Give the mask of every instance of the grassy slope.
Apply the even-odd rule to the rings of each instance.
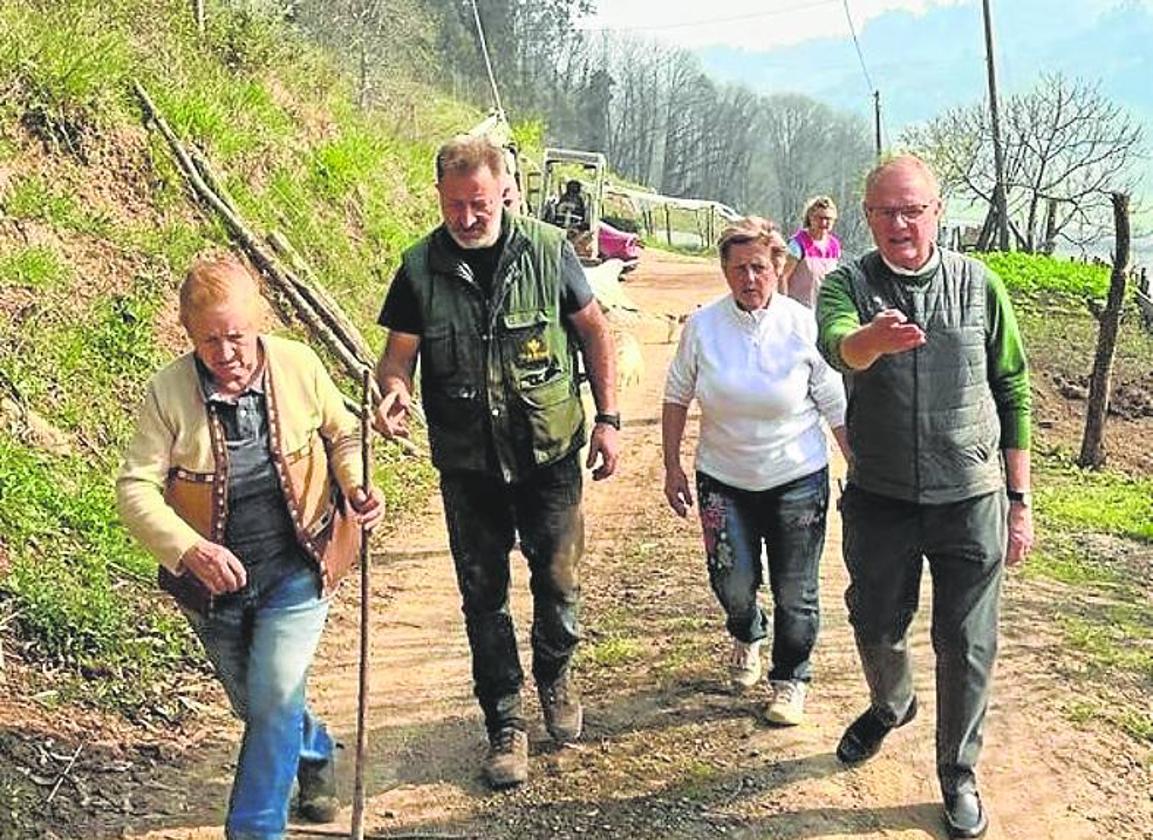
[[[63,435],[60,455],[31,444],[26,424],[9,415],[0,426],[0,625],[10,652],[54,668],[57,696],[102,700],[129,710],[179,714],[174,698],[159,702],[172,662],[190,657],[183,620],[152,588],[153,563],[128,538],[116,519],[111,480],[147,375],[184,346],[174,315],[173,293],[180,273],[197,251],[227,243],[220,224],[191,206],[163,141],[144,131],[129,81],[140,79],[180,137],[195,141],[223,174],[234,198],[257,229],[275,227],[286,234],[375,345],[382,339],[373,319],[401,249],[436,218],[430,166],[433,140],[475,123],[479,115],[416,88],[406,100],[367,115],[356,110],[345,84],[323,57],[274,23],[250,16],[214,11],[206,40],[197,42],[185,0],[61,1],[0,4],[0,389],[0,396],[35,412]],[[431,486],[429,467],[384,452],[378,472],[396,511]]]
[[[1153,479],[1116,470],[1086,471],[1074,465],[1079,443],[1039,428],[1033,446],[1038,546],[1024,573],[1055,583],[1053,613],[1070,653],[1067,676],[1095,684],[1081,703],[1066,710],[1072,719],[1105,718],[1136,737],[1153,743],[1153,719],[1148,698],[1153,695],[1153,573],[1149,570],[1153,548]],[[1017,314],[1034,367],[1034,392],[1041,386],[1038,378],[1076,380],[1092,370],[1098,324],[1085,306],[1085,298],[1105,299],[1109,283],[1108,269],[1022,254],[982,256],[1004,279],[1015,300]],[[1146,375],[1153,352],[1153,337],[1141,329],[1135,306],[1129,301],[1116,352],[1113,384],[1140,382]]]

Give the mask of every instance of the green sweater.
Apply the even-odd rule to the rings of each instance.
[[[1001,430],[1000,445],[1002,449],[1029,449],[1031,439],[1031,395],[1027,362],[1021,335],[1005,285],[993,271],[985,268],[987,283],[985,333],[989,384],[999,417]],[[819,329],[819,348],[831,365],[845,373],[852,373],[841,358],[840,345],[845,337],[863,325],[858,310],[849,292],[847,268],[841,267],[827,275],[821,287],[816,315]],[[861,259],[868,276],[884,277],[887,281],[924,286],[933,280],[936,268],[922,275],[908,276],[893,273],[875,250]]]

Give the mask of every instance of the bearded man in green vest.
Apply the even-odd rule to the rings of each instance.
[[[934,244],[942,207],[937,179],[923,160],[901,155],[878,165],[867,177],[864,208],[877,249],[829,273],[819,294],[817,313],[821,351],[844,374],[848,401],[846,424],[851,453],[847,486],[841,499],[844,556],[851,580],[846,599],[872,704],[846,729],[836,752],[842,763],[857,764],[875,756],[888,732],[912,720],[918,710],[907,647],[907,630],[917,608],[921,571],[926,558],[933,578],[932,642],[936,654],[937,770],[945,805],[944,818],[950,837],[971,838],[984,835],[988,822],[975,777],[996,651],[1003,567],[1021,562],[1033,544],[1030,503],[1030,390],[1026,360],[1014,313],[1002,281],[980,263]]]
[[[549,734],[560,744],[577,740],[584,715],[568,666],[580,637],[578,562],[583,552],[582,475],[579,452],[586,439],[576,357],[581,352],[597,409],[585,464],[595,480],[608,478],[617,467],[620,419],[616,409],[614,347],[606,320],[562,230],[502,209],[505,161],[500,149],[483,137],[458,136],[440,148],[435,161],[443,223],[407,251],[389,289],[378,322],[390,332],[376,373],[383,397],[375,424],[385,436],[407,436],[416,360],[421,360],[421,399],[426,413],[433,463],[439,471],[446,521],[472,656],[474,690],[484,714],[490,747],[483,771],[495,789],[517,785],[527,779],[527,739],[520,695],[523,679],[508,602],[509,552],[517,541],[529,564],[534,605],[532,670]]]

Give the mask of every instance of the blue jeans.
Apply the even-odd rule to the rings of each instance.
[[[299,568],[262,586],[261,575],[251,575],[246,589],[219,599],[208,614],[189,613],[190,624],[203,643],[229,698],[234,712],[246,724],[229,804],[226,829],[228,840],[281,840],[284,835],[292,786],[300,759],[329,760],[335,746],[324,726],[308,711],[305,700],[306,678],[328,613],[329,599],[321,598],[317,573],[311,568]]]
[[[823,469],[766,491],[749,491],[729,486],[698,470],[696,481],[710,583],[727,616],[726,628],[733,637],[745,643],[763,640],[768,634],[768,617],[757,601],[757,591],[762,581],[760,557],[763,544],[767,556],[770,588],[774,602],[771,680],[811,680],[810,656],[819,630],[819,563],[824,544],[829,493],[828,469]]]

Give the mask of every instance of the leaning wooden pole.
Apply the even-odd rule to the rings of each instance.
[[[354,787],[350,836],[355,840],[364,840],[365,781],[364,777],[367,758],[367,708],[369,685],[370,634],[369,629],[370,578],[369,555],[369,533],[365,531],[361,534],[360,555],[360,636],[359,673]],[[363,480],[364,493],[368,494],[371,486],[371,430],[370,423],[373,407],[372,372],[367,366],[362,372],[361,409],[360,421]]]
[[[1098,338],[1087,406],[1085,429],[1078,463],[1083,467],[1100,468],[1105,462],[1104,432],[1109,400],[1113,364],[1130,258],[1130,237],[1129,196],[1115,192],[1112,196],[1115,228],[1115,254],[1107,302],[1099,320]]]
[[[264,275],[290,301],[300,318],[337,358],[351,376],[356,377],[368,360],[359,359],[324,323],[322,318],[278,267],[273,257],[264,250],[258,239],[239,217],[229,202],[222,198],[206,183],[192,157],[168,125],[141,84],[134,80],[133,87],[145,110],[147,118],[155,125],[167,142],[195,194],[218,214],[234,237]]]

